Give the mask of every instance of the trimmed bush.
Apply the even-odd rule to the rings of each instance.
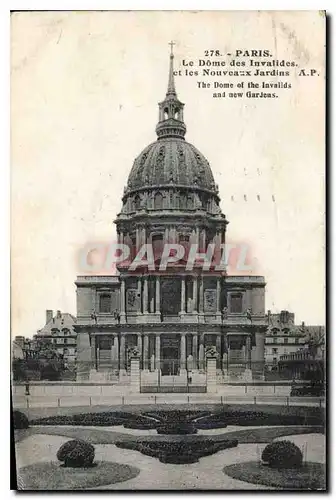
[[[25,429],[29,427],[29,422],[27,416],[23,413],[17,410],[13,412],[13,421],[14,429]]]
[[[265,463],[271,467],[278,468],[298,468],[302,466],[303,457],[301,451],[298,446],[288,440],[279,441],[273,442],[266,446],[262,454],[262,459]]]
[[[87,442],[82,440],[75,439],[67,442],[63,444],[60,448],[57,453],[57,459],[62,462],[64,462],[64,467],[88,467],[92,466],[95,454],[94,446]]]

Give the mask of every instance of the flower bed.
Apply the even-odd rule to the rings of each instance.
[[[31,425],[64,425],[87,426],[114,426],[123,425],[128,428],[133,428],[140,429],[138,428],[151,429],[156,428],[155,421],[152,419],[136,414],[124,412],[102,412],[98,413],[86,413],[71,415],[58,415],[45,418],[36,419],[31,421]]]
[[[144,430],[157,429],[159,433],[175,434],[184,433],[188,434],[197,432],[197,429],[212,429],[223,428],[229,425],[248,426],[276,426],[299,425],[311,425],[324,426],[324,411],[318,411],[302,413],[293,413],[291,408],[285,411],[281,410],[277,413],[269,411],[234,409],[226,408],[212,413],[208,411],[176,410],[162,410],[142,413],[118,412],[84,413],[66,416],[62,415],[36,419],[31,421],[31,425],[63,425],[86,426],[113,426],[122,425],[126,428]]]
[[[202,457],[211,455],[219,451],[238,446],[238,440],[217,439],[216,441],[210,438],[182,441],[171,438],[166,441],[156,441],[143,439],[116,441],[116,446],[141,452],[142,454],[157,458],[163,463],[182,464],[195,463]]]

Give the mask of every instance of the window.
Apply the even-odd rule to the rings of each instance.
[[[163,205],[163,197],[161,193],[156,193],[154,199],[154,209],[162,209]]]
[[[241,313],[242,311],[242,294],[232,294],[230,300],[230,309],[231,313]]]
[[[139,210],[141,206],[141,199],[139,195],[136,195],[134,201],[135,206],[135,210]]]
[[[179,208],[182,209],[186,209],[187,207],[187,197],[185,193],[184,192],[180,192],[179,199]]]
[[[299,344],[299,338],[295,338],[295,344]]]
[[[152,247],[154,255],[155,260],[156,259],[161,256],[163,248],[163,235],[161,234],[154,234],[152,237]]]
[[[278,350],[277,348],[272,348],[272,354],[277,354]]]
[[[284,344],[288,344],[288,338],[284,338]]]
[[[111,311],[111,295],[109,294],[102,294],[101,296],[100,294],[99,305],[99,311],[103,313],[110,313]]]

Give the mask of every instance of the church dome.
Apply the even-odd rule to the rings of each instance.
[[[118,220],[129,220],[134,218],[162,216],[163,211],[170,216],[181,217],[181,212],[189,217],[194,215],[201,216],[207,215],[212,217],[223,218],[219,204],[220,200],[216,184],[208,161],[197,148],[185,140],[186,128],[183,116],[184,104],[178,99],[175,87],[173,63],[174,56],[171,51],[167,92],[163,101],[159,103],[159,118],[156,128],[157,140],[146,147],[134,161],[123,195],[121,212]]]
[[[158,186],[178,186],[209,191],[216,193],[216,188],[212,172],[209,163],[203,155],[191,144],[185,141],[183,137],[170,136],[161,137],[155,142],[146,147],[136,159],[134,163],[128,179],[127,188],[128,192],[146,188],[150,188]]]

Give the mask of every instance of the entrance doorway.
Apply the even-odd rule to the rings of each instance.
[[[177,347],[171,346],[162,346],[161,363],[161,372],[162,376],[169,375],[178,375],[180,363],[179,360],[179,351]]]

